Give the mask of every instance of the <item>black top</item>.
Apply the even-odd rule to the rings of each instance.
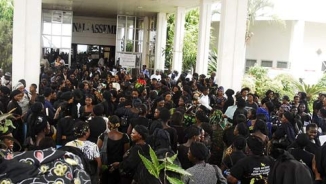
[[[235,137],[234,132],[235,126],[232,126],[228,128],[223,131],[223,139],[224,143],[228,146],[227,147],[231,146],[236,136]]]
[[[243,158],[247,157],[246,156],[246,154],[242,151],[233,151],[230,155],[226,155],[222,162],[223,162],[224,166],[225,165],[227,169],[231,169],[237,162]]]
[[[193,164],[189,161],[188,156],[189,147],[187,147],[183,145],[179,145],[177,149],[178,151],[178,158],[181,164],[182,168],[186,170],[187,169],[193,166],[195,164]]]
[[[67,116],[67,117],[62,118],[58,121],[57,126],[57,136],[56,134],[57,140],[57,144],[62,145],[62,146],[66,144],[66,143],[71,141],[75,139],[74,138],[73,127],[75,122],[73,118],[71,116]],[[66,138],[67,139],[62,139],[63,137],[64,135]]]
[[[303,161],[312,171],[312,160],[314,156],[313,154],[308,152],[308,151],[298,148],[293,148],[295,149],[289,149],[289,153],[291,153],[294,158],[298,161]]]
[[[308,144],[305,149],[306,151],[311,153],[315,155],[317,153],[321,146],[320,147],[320,143],[318,139],[317,139],[316,143],[310,142]]]
[[[274,136],[273,137],[278,140],[279,139],[284,138],[286,134],[287,137],[287,140],[291,143],[293,143],[295,140],[295,135],[296,137],[295,132],[293,126],[292,127],[291,123],[281,123],[281,127],[280,125],[274,133]]]
[[[92,112],[85,112],[85,108],[87,108],[85,106],[81,106],[79,110],[80,115],[79,119],[83,120],[83,121],[87,120]]]
[[[136,144],[127,151],[127,156],[123,158],[123,160],[120,164],[119,166],[122,171],[122,173],[125,173],[133,178],[137,180],[137,176],[136,171],[137,173],[137,168],[142,161],[139,155],[139,153],[146,157],[150,156],[149,155],[149,144],[141,145]]]
[[[124,149],[124,145],[127,143],[129,143],[129,138],[127,134],[123,134],[123,136],[121,139],[117,140],[113,140],[108,137],[107,142],[107,156],[108,164],[111,164],[115,162],[121,162],[123,159]],[[104,133],[102,133],[99,137],[103,142],[104,140]]]
[[[267,177],[275,161],[271,158],[272,157],[251,155],[240,160],[231,168],[231,175],[240,181],[241,181],[241,184],[250,184],[251,179],[254,178],[259,178],[260,176]]]
[[[88,139],[90,141],[96,144],[97,142],[98,137],[106,130],[106,123],[103,117],[97,116],[95,116],[89,121],[90,135]]]
[[[172,127],[177,131],[178,141],[179,144],[182,144],[186,142],[187,140],[185,136],[185,127],[181,126],[170,126]]]
[[[172,127],[167,127],[169,128],[163,129],[165,130],[169,133],[170,137],[170,143],[172,144],[170,144],[173,151],[176,151],[177,150],[177,146],[178,136],[176,129]]]

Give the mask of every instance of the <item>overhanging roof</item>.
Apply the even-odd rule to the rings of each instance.
[[[176,8],[179,7],[191,8],[198,7],[200,3],[200,0],[42,0],[43,9],[53,9],[60,10],[73,11],[75,15],[81,16],[104,17],[116,17],[117,14],[131,15],[142,16],[147,16],[154,15],[159,12],[172,13],[176,12]]]

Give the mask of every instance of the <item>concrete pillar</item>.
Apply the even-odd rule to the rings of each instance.
[[[149,60],[148,56],[149,52],[148,46],[149,38],[149,21],[148,17],[144,17],[144,21],[143,34],[143,41],[142,46],[143,44],[142,51],[142,60],[141,65],[147,65],[148,68],[148,58]]]
[[[199,28],[198,49],[196,63],[196,69],[195,71],[199,74],[203,74],[207,75],[208,69],[208,62],[209,52],[210,38],[211,22],[212,12],[211,8],[213,3],[212,0],[201,0],[200,5],[200,15]]]
[[[303,56],[304,39],[305,21],[301,20],[295,20],[293,21],[292,22],[292,27],[291,34],[290,49],[289,60],[291,68],[292,74],[297,78],[305,78],[304,74],[304,70],[312,64],[311,61],[306,67],[304,62],[305,58]]]
[[[41,28],[42,6],[42,0],[14,0],[14,8],[13,31],[13,43],[12,66],[12,84],[14,85],[21,79],[25,79],[28,88],[31,83],[39,84],[40,69],[41,49]]]
[[[221,15],[219,36],[218,53],[218,70],[217,75],[218,85],[224,86],[226,88],[231,88],[235,90],[240,90],[245,69],[245,47],[246,49],[245,40],[247,10],[248,0],[221,0],[222,5],[221,10]]]
[[[154,70],[159,69],[164,70],[165,62],[165,56],[163,53],[166,47],[167,29],[167,17],[166,13],[159,12],[161,13],[157,13],[157,20],[156,33],[155,52],[155,57]]]
[[[173,51],[172,70],[177,70],[180,74],[182,71],[182,67],[183,59],[182,61],[183,55],[183,44],[185,28],[185,19],[186,9],[183,7],[177,7],[177,10],[175,18],[176,22],[175,23],[174,40],[173,47]]]

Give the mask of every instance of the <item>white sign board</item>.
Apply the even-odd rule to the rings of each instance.
[[[135,68],[136,62],[136,55],[132,54],[120,54],[120,64],[122,67],[131,68]]]

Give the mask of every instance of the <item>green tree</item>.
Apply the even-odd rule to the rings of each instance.
[[[13,28],[13,1],[11,0],[0,0],[0,60],[1,62],[0,67],[5,71],[10,71],[11,73],[12,53],[12,48]]]
[[[283,95],[288,95],[290,98],[293,97],[295,92],[298,91],[297,85],[298,81],[294,79],[291,75],[286,74],[282,74],[277,76],[273,79],[268,76],[268,69],[259,66],[255,66],[248,69],[250,70],[245,75],[243,79],[243,87],[248,87],[252,90],[251,91],[258,94],[258,96],[263,97],[265,96],[265,92],[270,89],[278,93],[282,96]]]
[[[185,20],[185,32],[184,36],[183,53],[183,58],[181,62],[183,62],[183,70],[188,70],[194,68],[195,68],[197,52],[198,35],[199,29],[199,10],[198,8],[190,10],[186,13]],[[172,14],[168,16],[167,25],[167,42],[166,49],[163,51],[165,55],[165,67],[170,68],[171,66],[173,55],[174,32],[175,24],[175,16],[176,15]]]

